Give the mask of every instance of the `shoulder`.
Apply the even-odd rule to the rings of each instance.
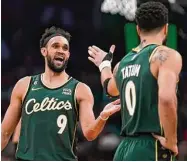
[[[165,46],[159,46],[156,51],[153,55],[150,61],[151,65],[152,63],[152,69],[153,67],[157,69],[157,73],[158,75],[160,70],[164,71],[168,70],[166,71],[174,72],[178,75],[180,72],[182,68],[182,58],[180,54],[180,53],[173,49],[169,48]]]
[[[120,62],[118,62],[115,66],[113,70],[113,74],[116,74],[118,70]]]
[[[161,62],[163,60],[161,59],[168,58],[168,59],[171,58],[182,59],[181,55],[180,54],[180,53],[175,50],[165,46],[159,46],[156,51],[153,57],[154,60],[155,57],[160,58]]]
[[[76,94],[75,94],[78,101],[82,100],[83,99],[87,99],[85,98],[93,100],[93,96],[92,92],[90,88],[87,84],[80,82],[77,84],[76,90]]]
[[[80,82],[77,84],[77,92],[86,94],[91,92],[91,89],[90,88],[87,84]]]
[[[114,70],[117,69],[118,69],[120,62],[119,62],[115,65]]]
[[[32,76],[26,76],[18,80],[17,84],[22,85],[24,85],[30,83],[31,77]]]
[[[182,58],[180,54],[180,53],[173,49],[169,48],[165,46],[159,46],[153,55],[151,59],[151,63],[155,63],[156,61],[159,65],[163,65],[166,62],[174,63],[178,62],[179,63],[181,62],[182,64]]]
[[[13,90],[14,92],[15,93],[20,96],[22,96],[26,91],[27,90],[31,80],[31,76],[28,76],[24,77],[18,80]]]

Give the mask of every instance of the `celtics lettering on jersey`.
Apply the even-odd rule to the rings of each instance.
[[[31,115],[29,114],[35,113],[41,111],[48,111],[59,110],[64,109],[68,111],[68,110],[72,109],[72,106],[69,100],[65,101],[62,101],[58,102],[58,99],[46,97],[46,99],[45,97],[41,103],[41,104],[38,102],[33,98],[27,101],[25,106],[25,110],[26,114]],[[67,124],[67,117],[64,115],[60,115],[57,119],[57,124],[60,129],[58,132],[58,134],[62,134]],[[29,111],[29,106],[32,109],[30,110]]]
[[[28,115],[29,115],[36,112],[43,111],[48,111],[59,110],[63,109],[68,110],[72,109],[72,105],[71,104],[68,100],[66,101],[59,101],[58,103],[58,99],[46,97],[47,98],[44,98],[42,102],[41,101],[41,105],[40,103],[36,101],[37,100],[33,98],[27,101],[25,106],[25,110]],[[28,108],[30,107],[31,109]]]

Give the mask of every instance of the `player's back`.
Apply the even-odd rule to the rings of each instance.
[[[72,78],[69,79],[64,85],[54,89],[50,89],[44,85],[41,80],[41,75],[37,75],[31,77],[29,88],[22,106],[22,124],[20,138],[16,155],[17,159],[34,160],[38,160],[36,161],[45,160],[55,161],[60,160],[77,160],[75,152],[75,141],[76,131],[78,116],[78,110],[76,106],[75,91],[78,81]]]
[[[150,64],[149,60],[151,55],[154,51],[156,49],[157,45],[152,44],[140,49],[137,47],[127,54],[121,61],[119,65],[117,73],[116,78],[117,85],[120,92],[121,105],[122,127],[121,134],[124,136],[130,136],[137,135],[143,133],[152,133],[161,134],[161,130],[158,113],[158,87],[156,78],[152,74],[150,70]]]

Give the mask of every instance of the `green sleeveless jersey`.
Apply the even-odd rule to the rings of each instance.
[[[28,160],[38,160],[36,161],[45,160],[56,161],[60,160],[64,161],[73,160],[78,160],[75,152],[76,139],[75,141],[78,116],[78,108],[76,103],[75,92],[78,81],[73,78],[69,78],[69,80],[62,86],[54,89],[50,89],[43,84],[41,80],[41,75],[37,75],[31,77],[30,85],[22,105],[22,114],[21,129],[20,138],[16,155],[16,159],[17,158]]]
[[[135,135],[141,133],[152,133],[161,134],[161,130],[159,118],[158,113],[158,88],[157,81],[150,71],[150,66],[149,59],[154,50],[158,46],[153,44],[147,46],[142,49],[137,48],[131,51],[120,61],[116,76],[116,80],[117,86],[120,92],[121,108],[122,125],[121,136],[128,136]]]

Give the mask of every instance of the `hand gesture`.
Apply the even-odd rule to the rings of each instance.
[[[110,116],[117,112],[121,109],[120,100],[121,99],[118,99],[106,105],[103,110],[100,114],[101,119],[107,120]]]
[[[100,64],[105,60],[113,61],[112,60],[112,56],[114,52],[115,48],[115,45],[112,45],[110,48],[109,53],[108,53],[104,51],[98,47],[93,45],[94,46],[89,46],[88,48],[88,52],[90,56],[87,58],[92,62],[93,62],[98,68]]]

